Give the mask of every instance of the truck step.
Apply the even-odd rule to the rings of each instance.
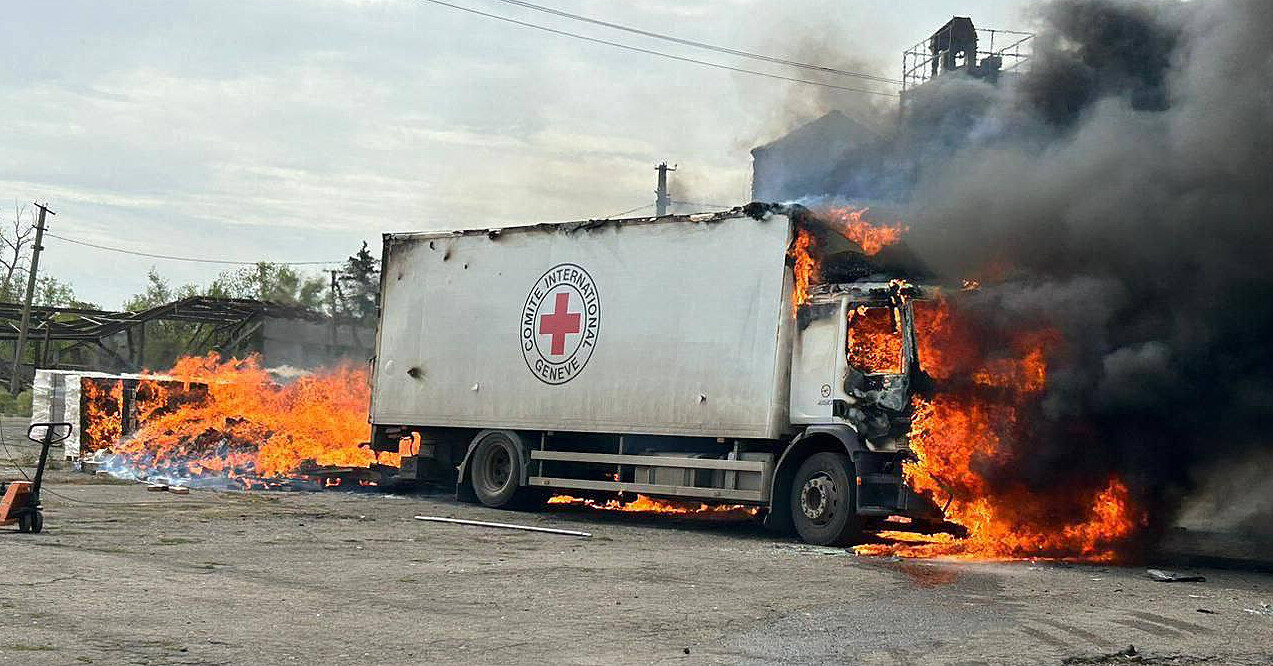
[[[677,486],[578,479],[572,479],[532,476],[527,479],[530,486],[564,489],[576,489],[638,493],[657,496],[685,497],[723,501],[727,500],[745,503],[764,503],[768,501],[768,487],[758,490],[744,490],[717,488]]]

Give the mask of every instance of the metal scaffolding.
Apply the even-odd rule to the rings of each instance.
[[[23,363],[21,382],[29,386],[35,367],[54,369],[105,369],[117,372],[131,372],[143,369],[146,345],[146,329],[149,322],[180,322],[196,325],[186,342],[186,349],[193,353],[205,349],[215,349],[226,355],[242,355],[252,351],[250,345],[253,334],[260,330],[266,318],[297,319],[322,322],[331,320],[325,315],[305,308],[249,299],[227,299],[194,296],[138,312],[116,311],[63,307],[32,307],[28,339],[36,344],[35,363]],[[19,338],[23,308],[21,304],[0,303],[0,342],[16,343]],[[108,368],[87,368],[62,362],[62,356],[81,348],[95,349],[109,359]],[[108,339],[123,334],[123,344],[108,345]]]
[[[1015,70],[1029,61],[1033,54],[1034,33],[1009,30],[975,28],[970,18],[955,17],[931,36],[903,52],[902,77],[903,91],[914,88],[936,77],[949,72],[962,71],[979,78],[997,79],[1000,73]]]

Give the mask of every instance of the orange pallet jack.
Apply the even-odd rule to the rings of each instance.
[[[29,480],[0,482],[0,525],[7,525],[17,523],[19,532],[40,533],[43,528],[43,516],[40,501],[40,489],[51,445],[66,439],[71,435],[71,424],[64,422],[30,424],[27,434],[29,440],[42,444],[41,452],[34,477]]]

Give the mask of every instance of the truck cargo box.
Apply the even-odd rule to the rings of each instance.
[[[736,210],[721,214],[538,225],[479,231],[385,234],[382,297],[371,414],[373,424],[755,438],[779,438],[788,429],[789,337],[793,325],[790,271],[784,269],[793,226],[787,215],[768,213],[756,219]]]

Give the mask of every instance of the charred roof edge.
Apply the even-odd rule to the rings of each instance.
[[[387,232],[382,235],[385,242],[398,242],[412,240],[425,240],[484,235],[494,240],[506,233],[538,231],[555,231],[569,233],[638,224],[662,224],[678,222],[700,224],[720,223],[726,220],[748,217],[759,220],[771,214],[798,216],[804,208],[796,204],[786,204],[754,202],[719,212],[684,215],[670,215],[659,217],[649,217],[601,219],[561,222],[551,222],[501,227],[455,230],[396,232]]]

